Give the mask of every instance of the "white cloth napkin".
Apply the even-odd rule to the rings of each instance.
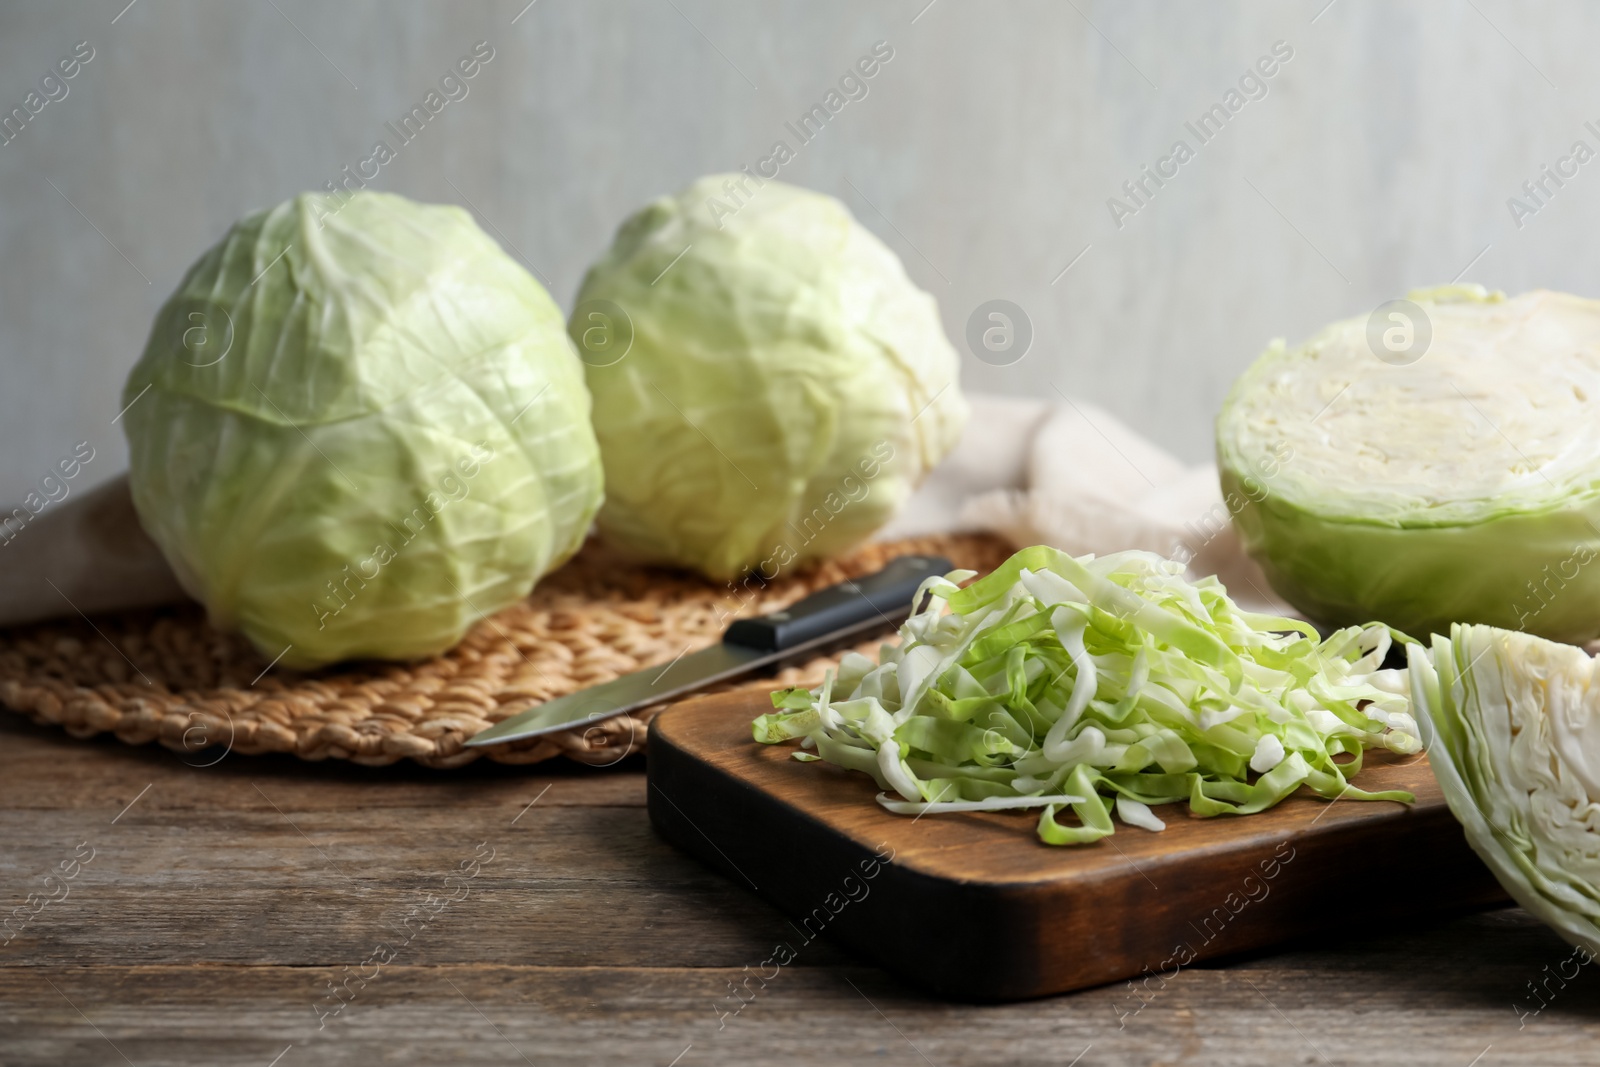
[[[1293,610],[1274,594],[1258,566],[1243,552],[1222,497],[1215,465],[1187,466],[1101,409],[1081,401],[1049,402],[969,393],[972,416],[958,445],[913,496],[904,510],[878,536],[884,540],[946,530],[992,531],[1019,547],[1045,543],[1077,555],[1140,548],[1185,561],[1191,577],[1216,574],[1238,603],[1250,610],[1293,615]]]
[[[182,600],[185,595],[160,551],[141,528],[130,497],[126,475],[121,475],[87,492],[74,494],[33,514],[23,507],[5,513],[11,524],[0,536],[0,626],[49,618],[149,606]]]

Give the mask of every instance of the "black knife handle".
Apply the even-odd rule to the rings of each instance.
[[[941,557],[908,555],[898,557],[874,574],[858,580],[848,580],[809,595],[785,609],[759,617],[734,621],[723,635],[723,642],[765,652],[781,652],[882,617],[885,627],[905,617],[918,588],[929,576],[942,575],[953,569],[951,562]]]

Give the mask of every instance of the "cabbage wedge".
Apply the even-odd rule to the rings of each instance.
[[[1423,726],[1432,767],[1453,813],[1464,826],[1469,843],[1518,903],[1571,943],[1600,953],[1600,690],[1594,659],[1580,649],[1521,633],[1484,626],[1457,625],[1448,639],[1435,635],[1430,649],[1416,644],[1408,648],[1411,697]]]

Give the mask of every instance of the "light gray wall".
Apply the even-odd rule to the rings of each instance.
[[[525,0],[469,3],[149,0],[35,1],[0,6],[0,111],[16,106],[56,60],[87,39],[96,56],[0,155],[0,500],[16,500],[81,439],[99,450],[85,478],[99,481],[123,466],[118,392],[158,306],[188,264],[238,216],[335,177],[480,39],[496,57],[374,184],[423,200],[471,202],[488,227],[526,256],[567,306],[585,269],[629,210],[704,173],[756,162],[800,115],[879,39],[896,51],[863,100],[849,104],[783,173],[786,179],[839,196],[940,300],[948,332],[961,349],[968,314],[990,297],[1024,307],[1036,331],[1031,352],[1014,366],[991,367],[964,353],[967,389],[1051,396],[1053,387],[1097,401],[1189,460],[1209,455],[1211,420],[1230,381],[1273,335],[1297,337],[1419,285],[1451,280],[1487,247],[1465,278],[1514,291],[1539,286],[1600,293],[1600,160],[1589,163],[1518,230],[1505,201],[1580,138],[1599,150],[1600,72],[1591,61],[1600,6],[1487,0],[1142,3],[812,0],[539,0],[513,23]],[[1280,39],[1294,58],[1203,148],[1184,129]],[[1106,199],[1183,137],[1198,154],[1119,230]]]

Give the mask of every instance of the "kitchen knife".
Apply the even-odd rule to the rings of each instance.
[[[665,701],[879,629],[891,627],[907,616],[917,589],[928,577],[953,570],[951,562],[939,557],[909,555],[896,558],[875,574],[856,580],[847,580],[812,594],[782,610],[760,617],[735,620],[726,630],[720,643],[697,652],[680,656],[664,667],[654,666],[542,703],[480,732],[466,742],[467,746],[483,746],[563,731]]]

